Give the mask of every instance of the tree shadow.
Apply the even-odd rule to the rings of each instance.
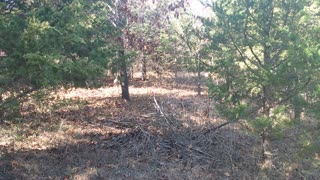
[[[253,136],[245,134],[235,125],[228,126],[206,133],[210,129],[214,129],[218,124],[223,122],[214,110],[214,103],[205,96],[197,96],[191,93],[182,94],[185,91],[171,91],[172,87],[161,86],[162,89],[149,93],[142,88],[155,88],[154,84],[139,81],[129,103],[117,97],[109,96],[93,96],[88,98],[86,103],[76,108],[71,108],[67,105],[59,108],[50,113],[46,113],[36,116],[31,113],[23,118],[31,120],[23,122],[19,125],[30,129],[29,122],[36,118],[41,118],[32,131],[22,131],[24,139],[0,146],[0,179],[148,179],[250,179],[254,177],[259,177],[261,170],[259,166],[259,140]],[[286,178],[287,176],[280,171],[274,177]],[[292,177],[301,177],[293,172]]]
[[[257,173],[256,157],[247,155],[249,150],[254,152],[253,146],[257,143],[255,139],[250,138],[234,128],[226,128],[203,135],[206,130],[213,127],[216,122],[212,117],[203,114],[208,108],[208,100],[203,96],[170,96],[159,93],[151,95],[147,94],[133,95],[130,103],[115,97],[99,98],[92,98],[89,103],[78,109],[67,109],[63,107],[50,114],[44,114],[48,118],[52,118],[62,123],[54,129],[44,129],[32,141],[37,141],[48,136],[52,138],[43,146],[33,146],[31,141],[20,142],[31,146],[16,148],[15,145],[3,147],[0,166],[0,179],[153,179],[192,179],[199,178],[203,179],[222,178],[248,178]],[[203,121],[198,121],[190,116],[192,115],[197,118]]]
[[[243,163],[249,161],[243,155],[247,150],[248,147],[240,143],[236,143],[235,140],[229,141],[225,134],[221,133],[216,133],[206,137],[203,136],[193,128],[184,128],[180,126],[174,127],[174,130],[163,127],[162,129],[152,130],[152,127],[141,127],[139,126],[124,133],[106,136],[103,134],[86,134],[77,137],[84,142],[73,144],[65,144],[43,150],[20,150],[6,153],[2,159],[0,174],[2,175],[2,179],[76,179],[80,178],[91,179],[147,179],[151,178],[160,179],[174,179],[178,178],[187,179],[199,178],[206,179],[225,177],[250,177],[254,171],[250,172],[244,172],[243,170],[232,168],[235,166],[241,167],[247,170],[253,164]],[[232,132],[231,136],[241,137],[234,131],[227,130],[229,134]],[[161,135],[158,131],[162,131]],[[231,147],[229,143],[233,144]]]

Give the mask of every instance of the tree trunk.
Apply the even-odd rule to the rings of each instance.
[[[261,134],[262,142],[261,147],[262,145],[262,152],[261,150],[262,158],[262,167],[264,170],[268,170],[271,168],[272,164],[271,155],[269,151],[269,142],[268,131],[270,130],[269,127],[265,127],[262,132]],[[271,89],[270,85],[267,85],[263,86],[263,113],[265,117],[270,118],[270,105]],[[267,64],[269,63],[268,55],[265,55],[265,63]]]
[[[266,170],[267,170],[271,169],[272,163],[271,155],[269,151],[269,139],[268,132],[270,132],[270,127],[265,127],[261,135],[262,139],[262,168]],[[269,85],[264,85],[263,88],[263,115],[268,118],[270,118],[270,109],[271,104],[270,102],[272,94],[271,93],[271,86]],[[265,63],[267,64],[269,63],[268,59],[265,59]],[[264,56],[267,57],[269,56]]]
[[[129,84],[127,70],[127,66],[125,58],[124,50],[120,50],[119,52],[120,62],[120,79],[122,95],[122,98],[126,100],[130,101],[129,90]]]
[[[120,50],[118,50],[118,66],[120,74],[120,79],[122,95],[122,98],[129,101],[130,100],[129,91],[129,84],[127,68],[127,60],[125,56],[125,51],[128,47],[128,42],[129,40],[127,34],[124,30],[126,29],[124,28],[129,26],[127,15],[128,1],[129,0],[122,0],[118,1],[118,0],[114,2],[116,6],[115,13],[116,19],[115,23],[116,28],[120,30],[121,33],[118,39],[119,43],[119,46]]]
[[[269,138],[268,133],[271,129],[269,127],[265,127],[265,128],[262,133],[262,155],[263,169],[271,169],[272,164],[272,160],[271,155],[269,151]],[[263,115],[270,119],[271,102],[270,102],[272,98],[272,88],[270,84],[267,84],[263,86]],[[271,54],[271,46],[265,43],[263,45],[263,56],[264,66],[267,67],[271,66],[273,62],[272,63]],[[266,35],[269,39],[270,35],[271,24],[273,16],[273,9],[271,8],[270,15],[267,23],[265,29]],[[272,6],[272,0],[270,3],[271,7]]]
[[[157,75],[158,78],[160,83],[162,82],[161,79],[161,73],[162,75],[160,64],[159,66],[160,61],[159,63],[160,59],[160,58],[158,54],[158,52],[155,57],[156,58],[152,60],[154,60],[153,64],[154,62],[153,67],[154,65],[154,70],[156,71]]]
[[[197,95],[200,96],[201,94],[201,62],[200,55],[198,52],[196,59],[197,57],[198,62],[197,69],[197,73],[198,77],[197,82]]]
[[[269,149],[270,144],[267,131],[269,130],[267,129],[266,129],[264,130],[263,131],[261,135],[262,139],[262,169],[266,170],[270,170],[272,166],[271,152],[270,154]]]
[[[142,75],[141,80],[144,81],[147,79],[147,73],[146,60],[145,56],[142,52],[141,67],[141,73]]]

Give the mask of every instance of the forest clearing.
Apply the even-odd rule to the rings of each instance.
[[[81,89],[62,90],[50,95],[46,100],[36,104],[28,102],[23,106],[23,115],[20,122],[9,124],[3,127],[0,133],[1,160],[0,169],[1,179],[197,179],[249,179],[263,177],[261,158],[261,143],[256,135],[245,132],[243,124],[231,124],[227,126],[215,129],[226,121],[218,116],[213,107],[215,103],[206,95],[198,96],[195,90],[196,84],[191,74],[182,73],[183,77],[179,78],[178,84],[172,77],[166,81],[158,82],[154,78],[153,82],[137,80],[129,87],[133,99],[129,102],[119,98],[120,86],[107,86],[97,89]],[[300,152],[299,141],[302,131],[296,128],[287,129],[281,140],[273,139],[272,155],[273,165],[268,176],[283,179],[291,179],[302,178],[305,170],[311,172],[314,179],[319,178],[319,169],[306,165],[313,160],[296,157]],[[315,127],[311,125],[305,126],[310,129]]]
[[[80,180],[109,179],[162,179],[167,180],[184,179],[320,179],[320,0],[88,0],[0,0],[0,180],[23,179],[76,179]]]

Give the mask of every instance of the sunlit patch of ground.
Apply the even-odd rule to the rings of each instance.
[[[114,86],[112,87],[105,87],[97,89],[88,89],[80,88],[64,91],[59,93],[58,95],[62,98],[78,98],[85,99],[98,98],[102,98],[119,97],[121,93],[121,90],[119,86]],[[129,89],[130,95],[134,97],[135,96],[140,96],[144,95],[153,96],[165,96],[179,98],[188,98],[194,96],[196,96],[196,92],[191,90],[185,89],[187,90],[179,89],[169,89],[155,86],[145,87],[140,87],[130,86]],[[203,94],[205,95],[208,93],[204,92]]]

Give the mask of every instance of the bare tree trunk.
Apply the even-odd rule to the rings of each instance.
[[[154,60],[153,64],[154,62],[154,69],[156,72],[158,79],[160,82],[161,84],[161,74],[162,74],[160,65],[159,64],[160,59],[158,54],[157,52],[155,59],[152,60]]]
[[[198,52],[196,59],[197,57],[198,62],[197,69],[197,73],[198,77],[197,82],[197,95],[200,96],[201,94],[201,62],[200,55]]]
[[[147,73],[146,60],[145,56],[142,52],[141,67],[141,71],[142,75],[141,80],[144,81],[147,79]]]
[[[177,87],[180,85],[178,84],[182,82],[179,82],[179,77],[178,68],[176,67],[174,67],[174,76],[175,86]]]
[[[122,98],[126,100],[130,101],[129,90],[129,84],[127,70],[127,66],[125,58],[124,50],[120,50],[119,52],[120,60],[120,79],[122,95]]]

